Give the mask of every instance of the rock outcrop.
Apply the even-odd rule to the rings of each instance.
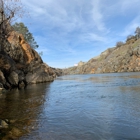
[[[84,62],[80,61],[78,64],[78,66],[80,66],[84,65]]]
[[[88,62],[83,64],[83,65],[72,67],[65,69],[63,69],[63,73],[64,75],[71,74],[84,74],[101,73],[107,73],[124,72],[136,72],[140,71],[140,39],[136,40],[137,39],[132,39],[128,41],[125,44],[120,47],[116,47],[110,48],[100,54],[100,56],[90,59]]]
[[[56,76],[60,75],[61,71],[62,70],[57,71],[57,69],[52,68],[47,65],[48,64],[43,63],[43,62],[41,58],[35,50],[31,48],[27,42],[25,41],[23,36],[13,31],[10,35],[7,41],[5,39],[4,46],[1,47],[4,48],[0,53],[0,87],[3,88],[9,89],[15,87],[19,87],[19,88],[27,85],[28,84],[36,83],[47,82],[53,81]]]

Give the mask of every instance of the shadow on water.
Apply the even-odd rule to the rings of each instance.
[[[74,75],[58,77],[55,81],[50,84],[41,84],[28,86],[27,89],[18,91],[19,90],[13,90],[8,93],[0,95],[0,119],[4,120],[7,119],[9,124],[8,129],[0,130],[0,135],[3,140],[7,140],[7,138],[18,138],[21,140],[136,140],[140,139],[140,85],[140,73],[119,73],[117,74],[105,74],[83,75]],[[6,134],[6,137],[2,136]]]
[[[50,83],[46,83],[48,84],[39,84],[29,85],[26,89],[20,90],[15,89],[2,94],[0,94],[0,119],[5,121],[7,123],[8,127],[4,128],[0,128],[0,139],[5,139],[3,140],[10,139],[15,139],[18,137],[22,136],[22,135],[27,133],[36,128],[38,124],[37,122],[38,118],[39,115],[42,110],[42,106],[45,101],[46,96],[48,96],[48,92],[50,85]]]
[[[49,95],[47,98],[47,102],[44,103],[44,108],[41,113],[38,119],[38,129],[34,130],[29,134],[25,136],[20,138],[20,140],[76,140],[136,140],[140,139],[140,127],[139,129],[140,120],[139,115],[140,117],[140,79],[138,78],[140,73],[123,73],[119,74],[112,74],[78,75],[73,75],[58,77],[50,86]]]

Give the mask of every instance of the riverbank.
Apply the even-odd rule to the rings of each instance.
[[[3,40],[5,41],[3,49],[0,53],[0,88],[11,89],[17,87],[17,88],[21,88],[25,87],[29,84],[32,84],[46,82],[52,82],[57,76],[61,75],[61,69],[57,69],[49,67],[48,65],[43,62],[39,54],[32,48],[30,46],[24,39],[24,37],[16,32],[12,31],[14,32],[11,32],[9,37],[8,40]]]
[[[80,62],[79,61],[78,66],[71,67],[69,68],[63,69],[63,73],[64,75],[77,74],[86,74],[105,73],[109,73],[128,72],[139,72],[140,70],[140,39],[132,38],[127,41],[122,45],[118,47],[118,46],[111,48],[108,49],[101,53],[99,56],[92,58],[87,62]]]

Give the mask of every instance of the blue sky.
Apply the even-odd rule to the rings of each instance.
[[[109,0],[22,0],[22,2],[25,7],[30,14],[26,19],[26,15],[22,20],[29,29],[33,35],[39,46],[37,50],[38,52],[42,51],[43,53],[42,60],[50,66],[54,67],[63,68],[73,66],[80,61],[87,62],[91,58],[95,57],[108,48],[114,47],[117,41],[125,41],[127,36],[131,34],[133,35],[136,27],[140,26],[140,0],[115,0],[117,1]]]

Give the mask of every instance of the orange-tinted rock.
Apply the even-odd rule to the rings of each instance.
[[[32,49],[29,45],[24,39],[23,35],[16,33],[17,32],[12,32],[9,37],[8,39],[9,43],[15,46],[18,46],[22,48],[26,62],[26,64],[29,64],[34,58],[34,56],[32,52]]]
[[[10,35],[7,42],[5,39],[5,44],[3,52],[0,52],[0,69],[1,73],[0,77],[4,80],[2,81],[4,82],[0,81],[0,84],[6,88],[19,87],[19,88],[23,85],[25,85],[33,83],[50,82],[53,81],[56,76],[59,75],[60,71],[58,73],[57,69],[49,67],[47,64],[43,63],[43,62],[39,54],[32,48],[30,46],[25,40],[23,36],[24,35],[18,34],[19,33],[13,31]],[[8,81],[3,81],[6,80]]]
[[[93,74],[95,73],[95,69],[92,69],[90,73]]]

